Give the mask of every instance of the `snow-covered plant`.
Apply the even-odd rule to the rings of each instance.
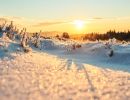
[[[111,57],[114,55],[114,51],[112,49],[108,51],[108,56]]]

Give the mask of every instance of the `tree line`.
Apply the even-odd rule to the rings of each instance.
[[[114,29],[113,31],[111,30],[103,34],[95,33],[84,34],[86,35],[82,37],[84,41],[85,40],[89,40],[91,41],[100,40],[108,40],[114,38],[121,41],[130,41],[130,31],[129,30],[126,32],[116,32]]]

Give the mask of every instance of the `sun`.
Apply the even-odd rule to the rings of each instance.
[[[73,22],[75,26],[79,29],[82,29],[84,26],[85,22],[81,20],[74,20],[74,22]]]

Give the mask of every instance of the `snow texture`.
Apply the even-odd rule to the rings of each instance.
[[[110,58],[107,53],[112,49],[107,49],[103,42],[83,43],[77,42],[83,46],[80,48],[72,49],[72,44],[78,44],[73,41],[60,41],[53,39],[55,40],[46,40],[42,41],[42,51],[32,47],[32,52],[24,53],[22,49],[17,42],[9,41],[11,42],[6,42],[8,46],[0,46],[0,100],[130,100],[130,70],[130,61],[129,63],[130,55],[130,45],[128,44],[124,45],[120,44],[115,44],[111,47],[114,51],[114,55]],[[2,45],[6,41],[0,40]],[[70,47],[70,51],[66,50]]]

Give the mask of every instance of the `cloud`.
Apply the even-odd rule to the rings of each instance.
[[[0,22],[3,21],[1,22],[5,21],[9,21],[5,18],[0,18]]]
[[[69,23],[65,21],[50,21],[46,22],[41,22],[35,25],[32,26],[38,26],[36,27],[43,26],[48,26],[53,25],[62,24]]]
[[[1,16],[0,19],[0,23],[2,23],[6,21],[7,23],[11,21],[17,22],[21,21],[19,22],[23,21],[23,18],[21,17],[9,16]]]
[[[4,23],[10,21],[6,18],[0,17],[0,25],[2,25]]]
[[[94,20],[103,20],[101,19],[108,20],[129,20],[130,18],[129,16],[125,16],[127,17],[110,17],[106,18],[98,17],[91,18]]]
[[[35,27],[49,26],[54,25],[63,24],[67,24],[65,23],[70,24],[72,24],[74,20],[75,19],[71,20],[73,19],[69,20],[65,21],[66,20],[58,21],[50,21],[40,22],[36,24],[32,25]],[[87,22],[91,20],[100,20],[104,18],[101,17],[96,17],[92,18],[88,18],[87,20],[83,20]]]
[[[9,25],[11,21],[13,21],[15,26],[17,26],[15,27],[22,29],[20,28],[26,27],[31,25],[28,21],[28,20],[22,17],[12,16],[0,16],[0,25],[1,25],[6,22],[8,22],[5,24]]]
[[[91,19],[100,20],[105,18],[99,17],[95,17]]]

